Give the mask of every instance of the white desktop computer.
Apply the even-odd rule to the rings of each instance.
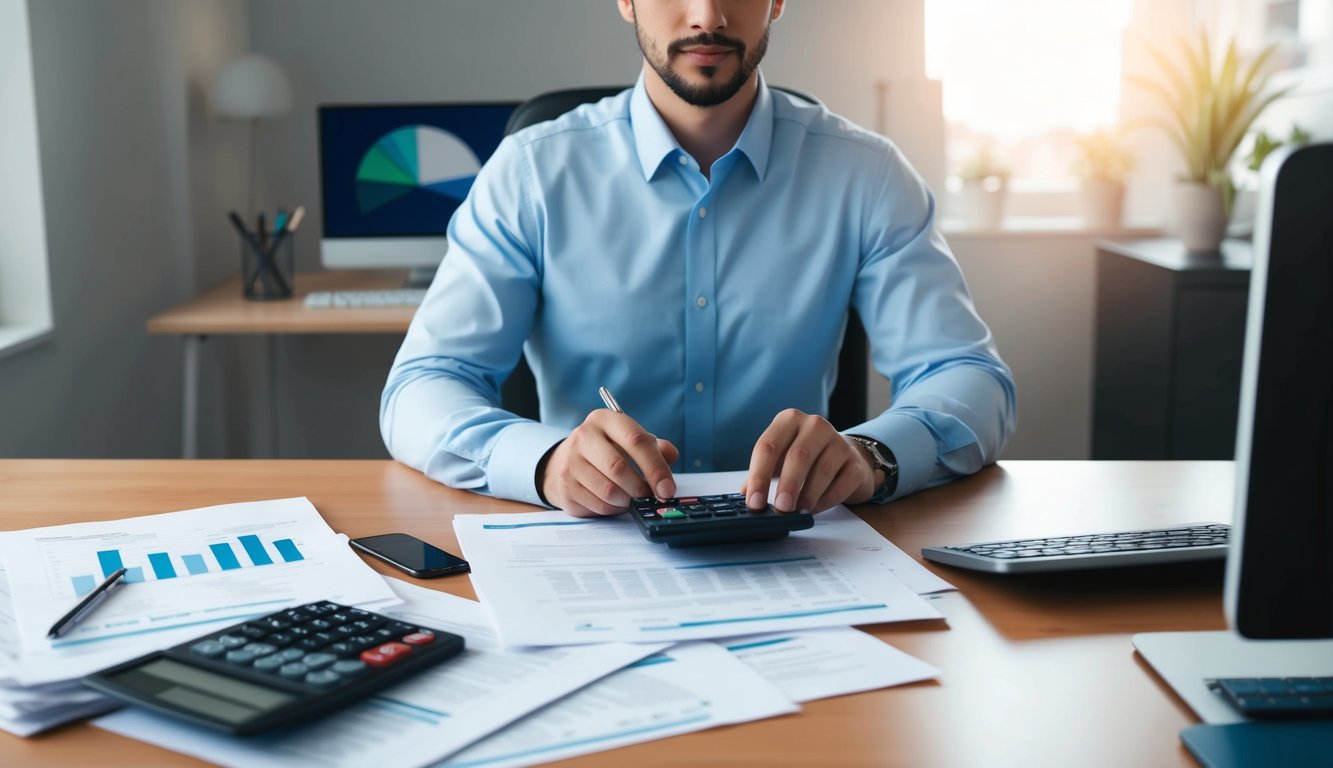
[[[427,285],[446,251],[446,232],[451,216],[466,197],[479,170],[504,138],[506,124],[517,102],[496,103],[373,105],[325,105],[318,109],[319,150],[323,214],[321,260],[325,269],[410,268],[410,284]]]
[[[1225,600],[1229,631],[1145,633],[1133,638],[1137,651],[1206,724],[1240,724],[1266,718],[1261,710],[1241,711],[1216,681],[1237,678],[1325,678],[1333,676],[1333,143],[1283,150],[1266,161],[1256,223],[1237,441],[1233,544],[1228,554]],[[1278,761],[1314,750],[1333,762],[1333,720],[1307,720],[1301,723],[1224,729],[1190,728],[1181,738],[1204,764],[1224,764],[1235,755],[1253,755],[1255,745],[1280,750],[1272,756]],[[1208,746],[1225,755],[1218,758],[1200,753]]]

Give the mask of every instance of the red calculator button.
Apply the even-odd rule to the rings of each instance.
[[[398,642],[389,642],[363,652],[360,656],[360,660],[373,667],[382,667],[394,663],[412,652],[412,647]]]
[[[414,646],[426,645],[432,642],[435,638],[434,633],[428,632],[416,632],[402,637],[402,642]]]
[[[699,499],[696,497],[691,497],[687,498],[681,498],[677,499],[677,504],[694,504],[699,503]]]

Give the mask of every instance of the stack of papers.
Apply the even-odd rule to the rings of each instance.
[[[953,589],[841,506],[820,515],[814,528],[778,542],[674,550],[643,540],[631,519],[576,520],[557,511],[458,517],[454,521],[480,603],[375,575],[359,563],[343,564],[310,594],[284,604],[324,598],[362,605],[407,622],[455,632],[467,640],[463,653],[379,695],[296,729],[250,737],[233,737],[137,708],[125,708],[94,721],[98,727],[217,763],[238,766],[368,765],[525,766],[729,724],[793,714],[807,701],[936,678],[939,670],[855,629],[854,624],[942,618],[920,595]],[[0,536],[0,562],[28,575],[23,589],[84,585],[88,551],[118,550],[125,564],[161,562],[152,556],[185,551],[181,561],[229,538],[250,555],[257,539],[273,562],[292,550],[326,568],[350,551],[303,499],[237,506],[210,519],[229,521],[226,530],[174,531],[172,541],[142,537],[146,530],[127,530],[128,521]],[[204,608],[197,600],[152,612],[165,626],[122,625],[145,610],[99,613],[77,646],[51,647],[32,641],[34,629],[47,620],[30,600],[15,600],[11,630],[0,621],[0,652],[9,652],[27,688],[6,689],[0,676],[0,706],[21,707],[30,695],[49,703],[78,692],[65,685],[48,688],[26,669],[47,669],[54,655],[76,664],[122,642],[136,645],[124,658],[173,643],[176,629],[191,636],[206,633],[210,625],[173,626]],[[266,567],[253,562],[217,576],[237,583],[214,586],[230,623],[240,620],[233,613],[278,588],[279,580],[257,580]],[[727,491],[740,481],[730,473],[678,477],[685,495]],[[255,528],[253,516],[294,526],[300,505],[309,531]],[[65,698],[58,706],[67,714],[105,702]],[[280,580],[295,592],[300,578]],[[46,562],[46,578],[30,576]],[[173,599],[169,583],[160,598]]]
[[[306,498],[218,506],[115,521],[76,524],[0,533],[0,558],[7,587],[0,595],[0,727],[24,736],[112,706],[110,701],[77,685],[78,677],[241,621],[301,603],[325,599],[374,609],[398,602],[391,589],[347,547],[346,538],[331,530]],[[46,638],[49,628],[100,581],[123,565],[128,574],[99,608],[69,633],[53,641]]]

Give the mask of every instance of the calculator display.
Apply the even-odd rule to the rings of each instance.
[[[232,723],[240,723],[273,710],[296,698],[291,694],[257,685],[164,658],[160,658],[122,672],[115,676],[115,681],[171,704]]]

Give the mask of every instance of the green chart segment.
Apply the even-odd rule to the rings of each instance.
[[[481,165],[472,149],[454,134],[432,126],[413,125],[396,129],[380,137],[366,152],[359,163],[356,175],[357,200],[362,214],[367,214],[417,190],[460,201],[466,197]]]

